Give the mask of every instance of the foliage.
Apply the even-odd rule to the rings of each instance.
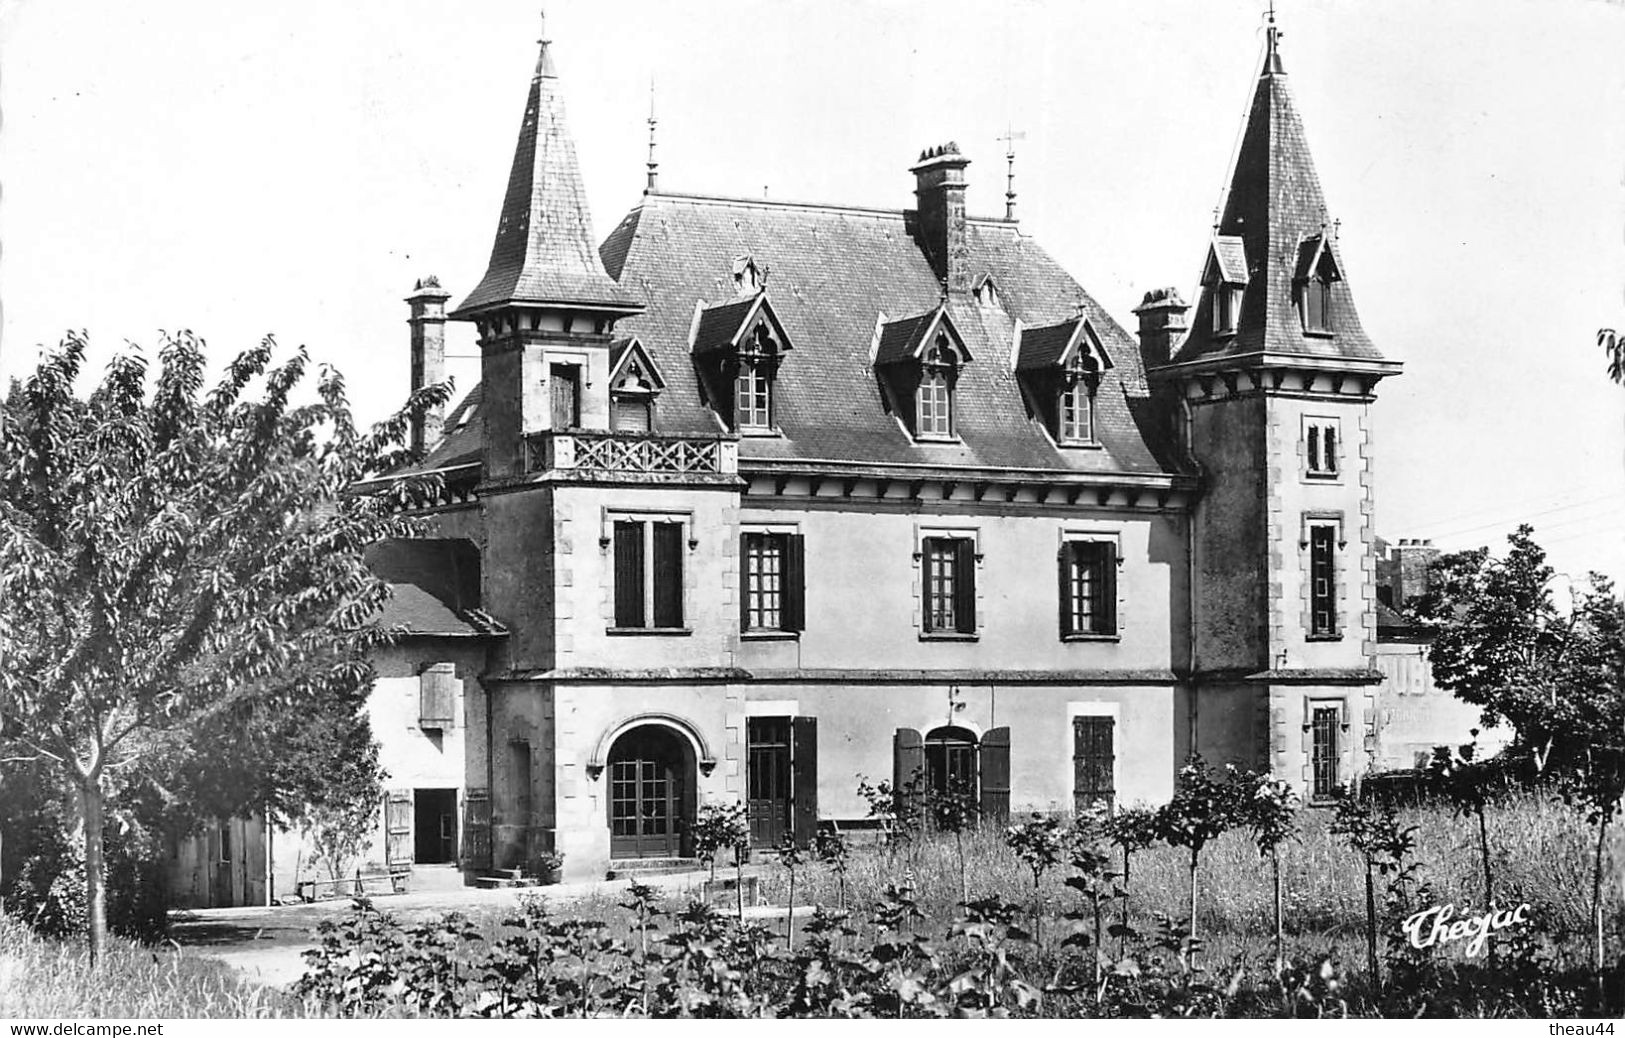
[[[371,834],[380,809],[383,773],[378,763],[378,748],[367,726],[358,724],[341,729],[327,728],[325,733],[339,743],[329,761],[330,782],[312,792],[310,802],[303,812],[301,827],[309,844],[314,848],[312,866],[327,868],[331,880],[338,882],[347,874],[350,866],[360,855]]]
[[[1228,765],[1223,773],[1212,771],[1198,754],[1192,754],[1178,772],[1174,796],[1156,812],[1156,831],[1159,839],[1173,846],[1186,848],[1189,853],[1189,911],[1187,925],[1193,937],[1196,930],[1199,862],[1202,849],[1210,842],[1243,821],[1241,805],[1245,792],[1238,772],[1233,765]]]
[[[1617,384],[1625,385],[1625,335],[1620,335],[1613,329],[1605,328],[1598,331],[1597,342],[1606,352],[1608,365],[1607,369],[1608,377]]]
[[[749,830],[745,807],[741,804],[728,805],[709,803],[701,807],[691,828],[695,854],[698,859],[709,867],[712,880],[715,880],[717,859],[723,850],[737,850],[742,844],[748,847]]]
[[[359,481],[403,461],[407,410],[365,434],[352,421],[340,375],[327,368],[317,380],[314,403],[292,404],[309,364],[304,350],[273,368],[271,339],[237,357],[211,391],[203,392],[205,359],[202,343],[186,333],[164,339],[154,380],[139,348],[114,356],[99,386],[83,399],[74,394],[88,343],[73,333],[9,397],[0,416],[0,658],[0,755],[48,761],[77,796],[85,848],[88,922],[93,957],[105,941],[104,834],[135,786],[204,805],[220,816],[261,808],[282,819],[297,817],[324,774],[257,765],[287,755],[287,735],[319,725],[354,723],[371,681],[366,652],[388,638],[369,623],[385,601],[388,586],[368,572],[361,551],[376,540],[413,535],[418,528],[394,506],[432,490],[433,476],[403,481],[375,493],[345,493]],[[441,385],[414,395],[413,411],[440,404],[449,390]],[[244,398],[256,379],[262,383],[259,400]],[[238,810],[223,810],[222,791]]]

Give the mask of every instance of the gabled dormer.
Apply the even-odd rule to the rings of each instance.
[[[612,346],[609,383],[610,401],[610,426],[613,431],[650,432],[656,430],[655,405],[659,394],[665,387],[665,381],[642,343],[634,338],[617,340]]]
[[[1017,328],[1015,350],[1015,370],[1030,406],[1055,442],[1062,447],[1096,446],[1095,399],[1102,374],[1114,366],[1096,330],[1087,318],[1078,317],[1058,324],[1033,328]]]
[[[1245,242],[1241,237],[1230,235],[1215,235],[1211,243],[1202,281],[1207,294],[1211,316],[1211,332],[1216,337],[1235,336],[1249,279]]]
[[[697,303],[690,333],[690,349],[708,401],[725,428],[747,435],[776,435],[775,383],[786,353],[793,347],[764,291],[713,307]]]
[[[1294,292],[1303,329],[1309,335],[1332,335],[1336,329],[1336,305],[1333,290],[1334,285],[1342,279],[1341,267],[1336,257],[1335,242],[1323,232],[1301,241],[1298,252],[1298,261],[1294,277]]]
[[[973,360],[944,303],[929,312],[890,322],[883,313],[877,322],[874,351],[875,369],[889,407],[915,441],[951,442],[958,439],[955,394],[962,367]]]

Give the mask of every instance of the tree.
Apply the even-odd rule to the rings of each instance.
[[[1209,770],[1199,754],[1192,754],[1178,772],[1175,795],[1157,810],[1157,837],[1164,843],[1189,849],[1189,932],[1193,941],[1197,933],[1197,897],[1200,854],[1204,846],[1241,822],[1237,774],[1233,764],[1223,773]]]
[[[1608,579],[1596,573],[1574,586],[1566,616],[1550,594],[1554,574],[1526,524],[1510,535],[1507,556],[1495,559],[1486,548],[1444,555],[1430,569],[1430,588],[1413,613],[1434,637],[1430,652],[1436,683],[1482,709],[1485,725],[1509,724],[1514,732],[1512,759],[1526,762],[1535,775],[1551,780],[1564,798],[1584,809],[1596,830],[1593,887],[1594,968],[1602,969],[1601,879],[1607,830],[1625,795],[1625,605]]]
[[[1599,346],[1603,347],[1608,357],[1608,375],[1611,380],[1625,386],[1625,335],[1618,334],[1614,329],[1606,328],[1598,331],[1597,340]]]
[[[257,737],[306,730],[299,718],[353,717],[372,680],[366,653],[390,637],[372,624],[389,590],[366,569],[361,552],[369,543],[419,532],[404,510],[435,489],[435,477],[412,477],[354,493],[356,482],[410,459],[402,445],[411,415],[444,402],[449,386],[415,393],[408,408],[365,433],[354,426],[339,373],[323,367],[311,403],[293,404],[310,364],[303,349],[275,367],[271,338],[238,356],[205,394],[203,343],[184,333],[163,338],[155,380],[139,347],[113,357],[100,384],[83,400],[74,394],[87,346],[84,334],[70,334],[9,397],[0,416],[0,728],[0,758],[48,761],[76,797],[83,834],[90,952],[99,961],[107,938],[103,832],[110,807],[137,782],[159,786],[209,774],[211,754],[239,763],[235,752]],[[237,808],[297,813],[291,789],[277,789],[274,775],[249,789]],[[244,395],[258,381],[258,400]]]
[[[1284,970],[1283,904],[1280,846],[1295,835],[1295,817],[1298,798],[1291,784],[1270,774],[1246,771],[1235,780],[1236,796],[1235,801],[1240,819],[1250,830],[1260,855],[1270,859],[1272,872],[1275,972],[1278,978]]]

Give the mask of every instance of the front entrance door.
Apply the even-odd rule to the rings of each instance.
[[[417,789],[413,791],[414,807],[414,859],[417,864],[455,863],[457,856],[456,789]]]
[[[617,740],[609,755],[611,855],[612,859],[681,857],[683,838],[689,799],[688,784],[690,780],[684,748],[676,735],[658,726],[645,726],[628,732]]]
[[[789,717],[749,717],[747,721],[748,749],[747,804],[752,846],[762,848],[777,847],[791,827],[791,734]]]

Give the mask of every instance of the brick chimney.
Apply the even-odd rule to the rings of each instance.
[[[1150,369],[1168,364],[1174,349],[1187,330],[1185,316],[1189,309],[1175,288],[1167,287],[1147,292],[1138,308],[1132,312],[1139,318],[1139,346],[1145,368]]]
[[[932,267],[949,294],[966,295],[970,290],[969,249],[967,238],[965,199],[966,182],[964,172],[970,161],[960,154],[957,143],[951,142],[922,151],[918,164],[910,169],[915,174],[919,234]]]
[[[1428,589],[1428,566],[1441,554],[1430,539],[1401,539],[1398,544],[1390,548],[1391,567],[1392,605],[1397,609],[1422,596]]]
[[[406,297],[409,307],[411,377],[410,388],[412,392],[446,380],[444,335],[446,319],[445,304],[452,294],[441,288],[437,277],[430,275],[417,281],[412,295]],[[441,407],[436,407],[411,422],[410,443],[414,451],[423,452],[433,448],[441,438],[444,416]]]

